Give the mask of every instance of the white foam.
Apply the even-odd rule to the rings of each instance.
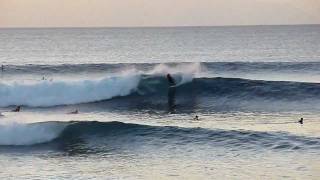
[[[191,75],[195,75],[200,74],[203,70],[203,66],[202,68],[201,63],[189,63],[185,64],[181,64],[173,66],[169,66],[168,64],[160,64],[154,67],[155,68],[151,70],[150,73],[156,75],[164,75],[168,73],[173,74],[180,74]]]
[[[50,122],[46,123],[26,124],[13,123],[5,124],[1,124],[0,127],[0,145],[31,145],[48,142],[58,137],[61,132],[62,132],[66,125],[66,124],[59,123],[55,122]]]
[[[4,107],[12,105],[43,106],[47,106],[62,105],[82,103],[91,102],[102,100],[109,99],[116,96],[124,96],[129,94],[136,89],[138,85],[140,80],[140,75],[131,72],[115,77],[106,77],[102,79],[90,80],[68,81],[46,81],[38,82],[33,84],[19,83],[8,84],[0,83],[0,106]]]
[[[189,82],[191,82],[194,77],[196,77],[201,76],[201,75],[204,71],[204,67],[200,64],[202,63],[188,63],[186,64],[181,64],[173,66],[170,66],[166,64],[160,64],[156,66],[155,67],[154,69],[149,72],[149,73],[153,75],[164,76],[169,73],[175,77],[176,76],[182,77],[181,78],[181,80],[178,85],[183,84]]]

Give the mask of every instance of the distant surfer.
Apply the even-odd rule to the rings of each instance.
[[[305,119],[301,118],[298,122],[298,123],[303,124],[303,120]]]
[[[199,120],[199,118],[197,114],[194,118],[194,120]]]
[[[175,101],[175,85],[176,85],[175,81],[170,74],[166,74],[168,75],[166,77],[169,85],[168,92],[168,103],[169,111],[170,113],[175,111],[175,106],[176,108]]]
[[[69,114],[78,114],[80,112],[77,110],[73,111],[68,113]]]
[[[20,112],[21,108],[21,106],[17,106],[16,109],[12,110],[12,112]]]

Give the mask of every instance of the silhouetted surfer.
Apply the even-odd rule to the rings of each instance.
[[[17,106],[16,109],[12,110],[12,112],[20,112],[21,106]]]
[[[170,74],[167,74],[167,78],[169,85],[169,86],[173,86],[176,85],[175,81]]]
[[[78,110],[74,110],[76,111],[69,112],[68,114],[78,114],[79,113]]]
[[[303,124],[303,120],[305,119],[301,118],[298,122],[298,123]]]
[[[175,104],[175,86],[176,84],[174,80],[170,74],[166,74],[168,75],[166,76],[168,81],[169,86],[168,93],[168,102],[169,112],[174,112],[175,109],[174,109],[176,105]]]

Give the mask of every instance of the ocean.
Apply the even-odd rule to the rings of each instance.
[[[148,28],[56,28],[0,29],[0,116],[0,179],[7,179],[320,179],[320,25],[297,25],[291,26],[178,27]],[[175,81],[176,86],[169,86],[166,75],[171,74]],[[20,112],[12,112],[17,106],[21,106]],[[303,124],[299,123],[300,118],[304,118]]]

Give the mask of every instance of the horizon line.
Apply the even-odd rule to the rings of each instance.
[[[246,27],[265,26],[315,26],[320,25],[320,23],[309,23],[307,24],[255,24],[249,25],[251,24],[245,25],[187,25],[167,26],[38,26],[30,27],[16,26],[0,27],[0,29],[74,29],[79,28],[84,29],[97,28],[120,28],[118,29],[122,28],[126,29],[127,28],[138,28],[136,29],[143,28],[192,28],[211,27]]]

